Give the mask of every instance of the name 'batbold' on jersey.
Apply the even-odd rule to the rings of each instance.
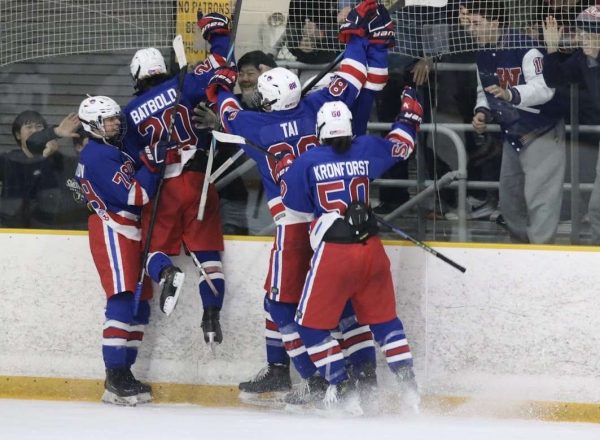
[[[146,101],[139,106],[131,110],[130,114],[135,124],[138,124],[151,115],[173,104],[176,99],[176,90],[170,87],[168,90]]]

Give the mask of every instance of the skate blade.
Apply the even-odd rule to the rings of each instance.
[[[173,312],[177,304],[179,296],[181,292],[184,282],[185,277],[185,273],[181,272],[176,274],[173,279],[173,286],[177,288],[174,295],[166,298],[163,306],[163,313],[168,316]]]
[[[138,395],[130,396],[119,396],[112,392],[105,390],[103,395],[101,399],[103,403],[111,404],[119,406],[130,406],[134,407],[138,402]]]
[[[137,403],[140,404],[150,403],[152,401],[152,397],[151,393],[147,392],[149,393],[139,393],[137,396]]]
[[[216,357],[216,346],[220,344],[219,343],[215,341],[216,336],[216,332],[208,332],[204,335],[208,338],[207,346],[208,345],[210,350],[214,357],[215,355]]]
[[[288,391],[276,392],[256,393],[252,393],[240,391],[238,397],[240,401],[246,404],[256,406],[264,407],[274,409],[283,409],[285,406],[284,398]]]

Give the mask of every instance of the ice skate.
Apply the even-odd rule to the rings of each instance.
[[[378,414],[380,409],[379,405],[378,386],[376,370],[376,365],[369,363],[362,366],[361,371],[356,371],[356,367],[352,370],[351,379],[355,379],[357,389],[363,409],[366,413],[373,414]]]
[[[137,403],[141,404],[151,402],[152,400],[152,389],[151,385],[142,382],[136,379],[129,368],[125,373],[126,379],[136,387],[138,392],[137,397]]]
[[[314,411],[316,406],[319,406],[325,397],[329,384],[326,380],[319,375],[315,375],[307,379],[303,379],[298,383],[293,386],[292,390],[283,397],[283,401],[285,404],[285,410],[294,413],[304,413]]]
[[[325,416],[360,416],[364,414],[363,410],[360,403],[360,399],[354,382],[349,379],[334,385],[329,385],[320,406],[318,413]]]
[[[223,337],[219,319],[220,319],[220,312],[217,308],[209,307],[204,310],[201,326],[204,334],[204,341],[208,344],[211,351],[214,355],[216,345],[222,343]]]
[[[106,403],[123,406],[135,406],[138,402],[139,387],[135,383],[129,380],[127,372],[131,373],[128,368],[106,368],[105,390],[101,400]]]
[[[160,302],[160,308],[162,312],[169,316],[175,308],[185,279],[185,274],[178,268],[174,266],[169,266],[161,271],[161,279],[159,285],[161,289]]]
[[[399,386],[400,393],[400,400],[403,409],[406,409],[416,414],[420,413],[420,404],[421,400],[420,395],[413,370],[411,366],[407,366],[399,368],[395,373]]]
[[[285,393],[289,392],[291,388],[290,368],[289,365],[277,364],[268,364],[266,367],[262,368],[254,378],[249,381],[243,382],[239,384],[239,388],[240,392],[239,397],[244,402],[257,405],[270,407],[284,405],[284,401]]]

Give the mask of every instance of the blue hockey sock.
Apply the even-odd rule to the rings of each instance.
[[[194,254],[200,263],[209,280],[206,279],[204,275],[200,272],[199,288],[199,292],[204,309],[211,307],[221,309],[223,304],[225,288],[225,283],[220,254],[218,251],[195,251]],[[208,282],[210,281],[217,292],[216,296]]]
[[[386,361],[390,369],[394,372],[402,367],[408,366],[412,366],[413,362],[412,356],[401,321],[397,318],[383,323],[370,325],[375,338],[386,358]]]
[[[162,270],[166,267],[173,266],[172,259],[162,252],[153,252],[149,254],[146,266],[146,271],[151,278],[154,282],[159,283],[160,281]]]
[[[136,360],[139,346],[143,338],[145,325],[149,324],[150,310],[150,306],[149,301],[143,300],[139,302],[138,314],[132,318],[131,331],[127,341],[126,356],[126,361],[129,366],[133,365]]]
[[[123,368],[130,367],[133,363],[137,355],[137,348],[140,344],[144,333],[144,323],[139,322],[140,317],[136,322],[133,316],[133,294],[125,292],[113,296],[108,299],[105,313],[106,319],[103,329],[103,337],[102,348],[104,363],[107,368]],[[147,301],[141,301],[139,309],[140,309],[139,316],[144,316],[146,310],[149,318],[149,306]]]
[[[305,346],[298,332],[298,325],[295,323],[294,318],[297,306],[296,304],[281,303],[266,299],[265,301],[268,306],[268,311],[276,324],[278,325],[287,354],[301,377],[306,379],[312,376],[316,372],[316,368],[308,354]]]
[[[345,361],[341,347],[337,341],[331,335],[330,331],[310,328],[298,324],[298,329],[301,337],[305,344],[311,360],[318,369],[321,375],[331,384],[336,384],[348,379],[348,376],[345,367]]]
[[[358,323],[356,316],[350,302],[348,302],[343,312],[339,325],[339,329],[342,335],[341,345],[345,356],[355,372],[359,372],[364,370],[366,366],[376,367],[376,356],[375,345],[372,332],[368,325],[362,325]]]
[[[266,314],[265,325],[265,334],[266,350],[267,362],[270,364],[280,364],[289,365],[289,359],[283,343],[282,336],[276,323],[272,319],[267,309],[266,296],[264,305]]]

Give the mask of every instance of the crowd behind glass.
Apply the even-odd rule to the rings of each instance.
[[[472,124],[472,129],[460,132],[468,154],[468,181],[499,182],[503,166],[503,139],[498,131],[481,129],[494,121],[477,106],[478,75],[475,70],[436,69],[437,63],[475,63],[478,52],[494,49],[494,42],[480,41],[482,34],[493,32],[496,24],[501,33],[507,31],[524,35],[543,55],[544,65],[552,67],[544,75],[547,85],[555,90],[555,108],[568,125],[573,118],[569,104],[572,91],[571,83],[577,83],[578,103],[576,118],[582,126],[598,127],[600,116],[598,54],[600,46],[600,15],[583,0],[549,0],[528,11],[527,19],[519,19],[519,29],[513,29],[511,16],[504,13],[487,15],[474,7],[478,2],[459,2],[451,0],[443,10],[404,9],[392,15],[397,23],[397,45],[390,59],[390,81],[380,94],[371,121],[391,122],[396,114],[400,92],[405,85],[416,85],[426,109],[426,122],[457,122]],[[32,109],[16,115],[11,129],[15,144],[2,146],[0,157],[0,228],[70,229],[86,230],[89,211],[74,188],[73,175],[79,152],[83,146],[77,121],[69,114],[54,126],[48,124],[44,116]],[[275,62],[286,57],[305,63],[307,67],[299,72],[302,81],[320,69],[309,65],[331,62],[339,48],[336,37],[337,24],[354,2],[348,0],[311,2],[291,0],[284,49],[272,54]],[[226,234],[257,234],[269,232],[269,217],[260,218],[263,201],[256,176],[251,172],[221,190],[222,212]],[[469,222],[489,222],[506,226],[497,187],[468,190],[467,206]],[[423,204],[417,212],[422,222],[456,222],[456,190],[448,189],[435,193],[440,200]],[[579,181],[591,184],[596,178],[596,159],[598,152],[598,134],[584,130],[579,136],[580,157]],[[580,192],[583,222],[590,225],[584,244],[600,244],[600,203],[594,204],[597,191]],[[452,161],[434,155],[430,147],[435,142],[426,130],[419,140],[428,179],[438,177],[452,167]],[[376,210],[378,214],[390,213],[410,199],[415,192],[401,187],[379,187]],[[509,232],[510,228],[499,228],[496,236],[489,237],[489,241],[537,242],[556,243],[556,234],[539,240]],[[385,175],[391,179],[408,179],[414,177],[415,164],[412,160],[400,163]],[[564,191],[564,197],[553,199],[562,223],[571,224],[570,191]],[[514,96],[507,93],[511,88],[505,85],[487,91],[509,103],[515,102]],[[581,64],[578,75],[561,75],[561,66],[576,65],[577,58]],[[569,182],[569,147],[561,155],[566,176],[564,181]],[[485,78],[479,71],[479,84],[485,89]],[[599,217],[597,232],[594,226],[595,216]],[[487,8],[495,4],[493,0],[486,0]],[[414,217],[416,210],[402,216]],[[564,141],[569,145],[569,133]]]

